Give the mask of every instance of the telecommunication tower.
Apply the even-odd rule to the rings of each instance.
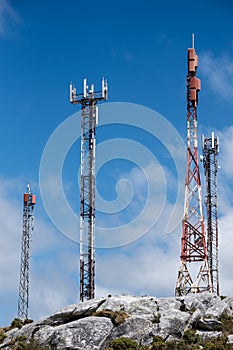
[[[23,207],[23,224],[22,243],[21,254],[20,277],[19,287],[18,310],[18,319],[24,320],[28,318],[29,296],[29,269],[30,247],[30,243],[32,235],[34,228],[34,217],[33,213],[36,202],[36,196],[33,194],[31,194],[29,183],[27,186],[27,193],[24,193],[23,200],[24,200]]]
[[[206,182],[206,197],[205,204],[206,202],[207,220],[207,248],[209,265],[210,271],[211,281],[213,288],[213,292],[219,295],[219,283],[218,260],[218,220],[217,187],[217,177],[218,165],[217,158],[219,151],[219,138],[214,136],[214,132],[212,132],[211,138],[206,138],[202,135],[203,162],[205,174]]]
[[[185,187],[185,195],[184,214],[182,222],[182,232],[181,247],[180,264],[176,286],[175,294],[178,296],[185,295],[189,293],[199,293],[203,291],[212,291],[212,288],[207,253],[207,248],[203,214],[202,193],[198,157],[197,121],[198,92],[200,91],[200,80],[196,76],[196,72],[198,65],[198,57],[194,48],[194,34],[192,40],[192,48],[188,48],[188,61],[187,88],[187,161]]]
[[[81,126],[81,165],[80,188],[80,301],[93,299],[95,294],[95,155],[96,135],[95,130],[98,123],[98,111],[97,102],[107,100],[108,94],[108,87],[105,79],[102,80],[102,89],[98,92],[94,92],[94,85],[89,86],[88,88],[86,79],[84,79],[83,88],[83,93],[77,95],[77,93],[71,82],[70,87],[70,102],[73,104],[81,104],[82,111]]]

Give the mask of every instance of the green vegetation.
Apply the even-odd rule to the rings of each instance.
[[[21,329],[23,325],[23,322],[18,318],[16,318],[11,322],[10,329],[16,328]]]
[[[128,314],[122,311],[114,311],[107,309],[102,309],[104,310],[97,311],[92,314],[92,316],[105,317],[110,318],[114,326],[117,326],[125,322],[126,320],[129,316]]]
[[[196,332],[196,331],[192,329],[189,329],[185,331],[182,338],[186,344],[197,344],[200,339],[200,338]]]
[[[20,329],[25,325],[33,322],[33,320],[29,319],[25,319],[23,322],[22,320],[18,318],[14,318],[14,320],[12,321],[10,326],[9,329],[13,329],[16,328]]]
[[[162,337],[158,336],[153,336],[153,342],[151,345],[147,345],[139,346],[135,340],[123,337],[116,339],[111,342],[106,350],[233,350],[233,344],[227,344],[227,336],[222,336],[214,339],[210,339],[204,340],[198,335],[195,330],[190,329],[185,331],[182,338],[176,341],[164,341]]]
[[[51,350],[51,347],[47,346],[43,346],[39,344],[36,340],[32,338],[30,339],[23,335],[16,337],[9,342],[9,347],[13,350]],[[34,321],[30,319],[26,319],[23,321],[18,318],[16,318],[10,323],[12,324],[8,327],[0,328],[0,345],[7,337],[8,336],[4,333],[12,329],[16,328],[20,329],[25,325],[33,322]]]
[[[233,317],[228,315],[225,311],[219,318],[218,320],[221,322],[222,322],[222,330],[224,335],[226,335],[233,334]]]
[[[6,336],[3,329],[0,329],[0,344],[5,340]]]
[[[37,341],[32,338],[28,340],[27,341],[27,337],[23,336],[19,336],[14,339],[14,341],[13,339],[9,345],[11,346],[12,350],[51,350],[51,347],[47,346],[43,346],[38,343]]]
[[[231,344],[227,344],[227,337],[223,336],[216,339],[213,339],[205,342],[204,345],[204,349],[207,350],[223,350],[228,349],[232,350],[233,349],[233,345]]]
[[[136,341],[129,338],[122,337],[117,339],[116,339],[111,342],[110,344],[110,348],[107,349],[109,350],[138,350],[138,345]]]
[[[154,336],[153,338],[153,342],[151,347],[148,349],[152,350],[161,349],[166,349],[166,343],[164,342],[162,337],[160,336]]]

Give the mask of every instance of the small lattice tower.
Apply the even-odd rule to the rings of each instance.
[[[204,223],[202,197],[202,192],[200,174],[198,159],[197,115],[198,95],[200,88],[200,80],[196,76],[196,72],[198,65],[198,57],[194,48],[194,35],[192,48],[188,48],[188,61],[187,88],[187,162],[186,169],[185,192],[184,214],[182,222],[182,232],[181,247],[180,264],[176,286],[175,294],[178,296],[185,295],[189,293],[197,293],[205,291],[212,291],[209,266],[208,263],[206,239]]]
[[[73,104],[81,104],[82,111],[81,128],[81,165],[80,188],[80,301],[93,299],[95,295],[95,162],[96,130],[96,126],[98,123],[98,110],[97,103],[100,101],[107,100],[108,90],[107,82],[103,79],[101,91],[97,92],[94,91],[94,84],[89,89],[86,79],[84,79],[83,93],[77,94],[76,90],[71,83],[70,86],[70,102]]]
[[[28,319],[29,297],[29,270],[30,248],[30,244],[32,236],[32,233],[34,229],[34,217],[33,213],[36,202],[36,196],[33,194],[31,194],[29,183],[27,186],[27,193],[24,193],[23,200],[24,200],[23,207],[23,225],[22,242],[21,255],[20,276],[19,287],[18,310],[18,318],[22,320]]]
[[[217,178],[218,166],[217,157],[219,153],[219,138],[214,136],[214,132],[212,132],[211,138],[205,138],[202,135],[203,162],[205,174],[206,182],[206,195],[205,200],[207,216],[207,248],[209,265],[211,278],[211,282],[213,287],[213,292],[219,295],[219,280],[218,257],[218,213],[217,190]]]

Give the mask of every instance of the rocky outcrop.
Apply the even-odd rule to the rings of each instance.
[[[53,333],[49,343],[57,350],[71,349],[84,349],[89,350],[100,349],[102,344],[107,336],[111,333],[113,326],[112,322],[109,318],[103,317],[90,316],[86,318],[71,322],[67,324],[56,327]]]
[[[126,337],[134,339],[141,345],[147,345],[151,344],[154,336],[158,335],[167,340],[181,338],[184,331],[190,328],[195,328],[201,337],[217,337],[222,334],[222,325],[218,318],[223,314],[233,316],[233,297],[228,297],[223,300],[219,297],[208,293],[192,294],[182,297],[167,298],[123,296],[117,296],[87,301],[79,304],[70,305],[60,310],[43,320],[26,325],[19,329],[14,329],[6,332],[6,337],[0,346],[0,349],[11,350],[11,344],[22,336],[28,339],[33,338],[43,345],[49,345],[55,350],[63,350],[82,349],[89,350],[106,349],[111,341],[120,337]],[[229,342],[233,342],[233,335],[228,335]]]

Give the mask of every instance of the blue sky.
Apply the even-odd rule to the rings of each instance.
[[[219,176],[220,252],[221,294],[232,294],[231,243],[233,203],[232,188],[233,167],[231,161],[233,142],[233,26],[232,22],[233,6],[230,1],[196,1],[192,4],[185,1],[133,1],[103,2],[54,1],[0,0],[0,50],[1,54],[0,75],[1,126],[0,215],[0,232],[2,251],[0,258],[0,325],[7,325],[17,314],[18,285],[22,226],[22,194],[26,189],[26,182],[30,181],[32,189],[37,194],[37,205],[35,209],[35,231],[32,242],[31,269],[30,318],[37,319],[69,303],[78,302],[78,271],[79,245],[57,229],[46,212],[40,195],[39,178],[41,158],[47,142],[56,128],[79,109],[69,103],[68,87],[71,79],[80,91],[84,77],[98,88],[103,76],[107,78],[109,85],[109,103],[121,102],[137,104],[158,112],[170,123],[186,143],[186,50],[191,44],[191,34],[195,32],[195,47],[199,57],[198,75],[203,83],[199,98],[198,116],[199,138],[203,131],[207,136],[213,129],[220,137]],[[97,180],[98,192],[105,202],[98,202],[103,212],[97,214],[97,224],[104,227],[117,227],[128,222],[139,214],[146,203],[149,183],[155,202],[146,213],[141,229],[144,234],[144,223],[156,217],[156,224],[144,235],[133,243],[110,249],[96,249],[96,296],[105,296],[110,293],[151,294],[158,296],[173,296],[179,263],[181,228],[177,226],[172,235],[167,235],[165,228],[175,201],[178,178],[174,159],[163,142],[144,130],[136,128],[132,119],[130,125],[116,125],[117,117],[111,114],[114,108],[100,106],[100,123],[107,119],[109,113],[109,124],[100,126],[97,132],[97,143],[109,142],[97,153],[104,160],[103,149],[114,153],[118,148],[112,140],[118,138],[138,142],[155,156],[140,156],[141,168],[134,161],[136,145],[131,143],[127,159],[121,160],[117,158],[104,164],[98,173]],[[67,200],[78,215],[79,207],[78,173],[80,156],[80,147],[78,139],[69,149],[62,171],[63,187]],[[108,209],[114,204],[120,210],[110,215]],[[183,201],[179,196],[178,211],[182,213]],[[153,130],[159,134],[162,126],[153,125]],[[55,200],[58,213],[64,209]],[[54,150],[54,159],[59,158],[59,150]],[[111,204],[106,202],[116,200],[119,189],[119,200]],[[141,115],[146,124],[147,113]],[[49,185],[57,187],[54,179]],[[124,119],[124,105],[120,119]],[[126,237],[133,232],[125,230]],[[132,195],[131,205],[127,204]]]

